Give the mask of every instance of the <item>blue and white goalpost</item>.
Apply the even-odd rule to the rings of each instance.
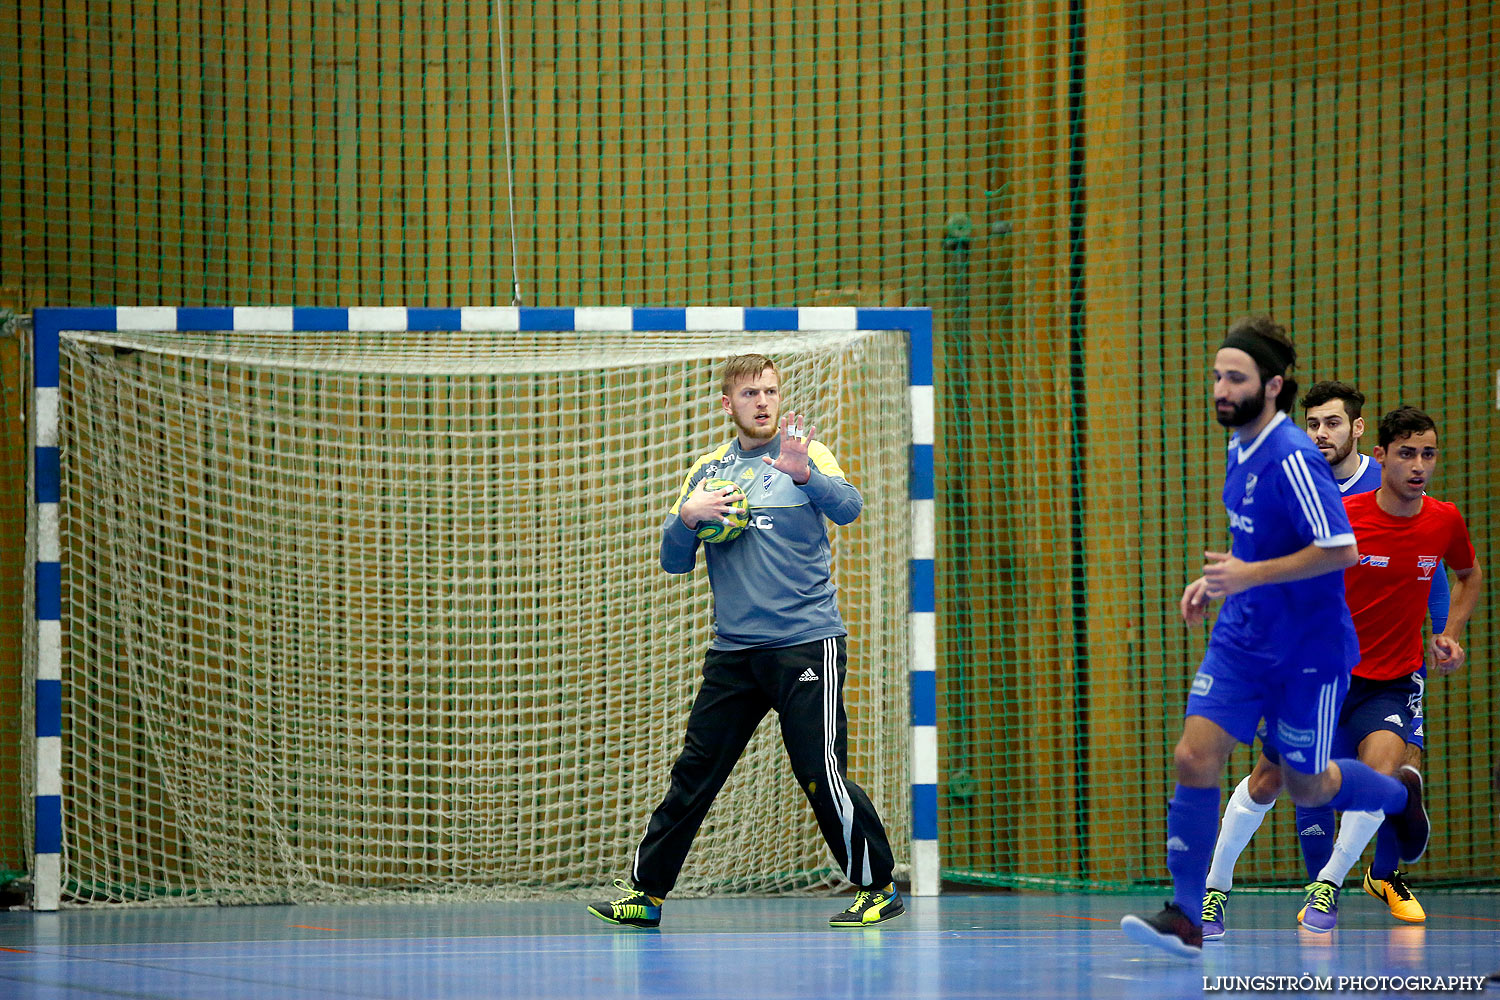
[[[309,438],[324,441],[323,435],[367,435],[319,446],[345,455],[368,451],[371,427],[401,424],[401,432],[375,450],[371,475],[385,478],[400,459],[417,464],[452,455],[460,456],[455,477],[466,490],[470,468],[476,485],[484,478],[526,478],[502,468],[511,451],[496,447],[505,429],[486,426],[482,435],[456,445],[453,433],[431,433],[432,412],[462,415],[463,420],[479,420],[486,383],[482,379],[509,378],[531,357],[547,357],[542,376],[528,375],[526,386],[546,381],[546,372],[567,372],[587,365],[596,353],[613,372],[639,364],[658,364],[664,373],[703,363],[705,373],[718,359],[753,348],[766,354],[814,350],[822,334],[865,360],[861,363],[900,368],[900,357],[879,352],[890,348],[847,348],[853,334],[893,334],[904,344],[907,384],[903,402],[909,407],[910,448],[907,450],[908,525],[889,537],[909,538],[906,693],[909,698],[910,877],[913,895],[938,895],[941,874],[938,848],[938,688],[936,688],[935,474],[933,474],[933,314],[927,309],[858,309],[858,307],[810,307],[810,309],[754,309],[754,307],[702,307],[702,309],[528,309],[528,307],[302,309],[302,307],[234,307],[234,309],[174,309],[174,307],[113,307],[113,309],[36,309],[33,347],[33,477],[31,477],[31,550],[34,552],[29,601],[34,612],[30,641],[34,730],[33,909],[54,911],[62,902],[66,881],[70,895],[82,883],[92,886],[89,898],[116,900],[108,887],[146,880],[133,874],[108,873],[109,855],[144,853],[135,843],[93,848],[101,871],[80,871],[73,831],[76,816],[96,808],[85,802],[65,802],[65,759],[70,774],[94,767],[75,744],[74,719],[65,705],[65,669],[91,669],[65,621],[65,489],[71,499],[78,491],[66,486],[63,447],[79,447],[60,434],[60,417],[69,406],[84,406],[60,399],[66,349],[92,349],[102,365],[123,364],[127,380],[108,405],[121,405],[121,446],[163,449],[150,462],[157,463],[138,485],[145,498],[124,495],[122,486],[90,487],[93,495],[127,496],[114,502],[124,522],[89,537],[133,537],[132,532],[158,531],[182,547],[181,564],[173,571],[197,587],[199,574],[220,574],[217,565],[257,558],[257,552],[279,559],[286,550],[309,550],[325,561],[307,572],[268,567],[263,579],[276,581],[276,600],[285,602],[267,611],[264,633],[250,634],[262,626],[237,622],[228,632],[207,637],[151,637],[151,628],[137,628],[124,639],[86,645],[106,651],[98,657],[127,657],[149,669],[166,669],[174,658],[186,657],[190,679],[137,679],[113,696],[133,712],[160,687],[179,700],[162,708],[165,723],[151,724],[150,753],[175,745],[175,716],[200,709],[213,730],[251,729],[259,718],[261,693],[252,698],[246,691],[306,690],[321,681],[290,673],[289,663],[310,649],[344,649],[356,664],[397,664],[407,672],[401,712],[392,716],[390,686],[395,665],[363,678],[342,666],[342,673],[321,677],[332,686],[309,702],[266,710],[282,741],[311,732],[307,766],[295,775],[271,775],[259,754],[260,735],[246,735],[249,755],[228,778],[209,780],[210,790],[202,802],[189,802],[195,769],[212,757],[193,735],[181,736],[191,750],[153,767],[169,776],[173,819],[167,826],[152,818],[150,831],[138,833],[139,840],[151,840],[151,850],[164,850],[161,844],[190,841],[192,858],[182,860],[183,886],[161,886],[158,897],[212,898],[210,890],[188,883],[200,879],[214,883],[213,892],[228,892],[236,901],[278,899],[277,882],[304,880],[310,888],[297,898],[339,898],[337,888],[364,880],[388,885],[397,866],[388,860],[389,843],[416,839],[426,857],[457,851],[474,834],[465,812],[474,796],[446,762],[453,753],[466,753],[485,726],[499,726],[492,716],[515,697],[482,687],[511,663],[531,664],[543,651],[517,651],[489,638],[467,623],[481,618],[464,603],[483,591],[484,600],[509,600],[503,567],[490,552],[503,532],[498,527],[461,525],[451,531],[424,531],[416,519],[398,542],[368,556],[372,575],[411,557],[415,566],[461,562],[464,555],[489,574],[482,586],[457,573],[380,595],[381,582],[373,576],[347,588],[355,593],[309,597],[310,579],[354,580],[365,551],[328,527],[353,524],[357,515],[387,523],[408,515],[389,496],[406,495],[385,480],[350,502],[339,499],[339,490],[359,492],[360,485],[335,487],[330,498],[316,495],[307,528],[291,524],[296,518],[280,507],[283,491],[273,494],[261,483],[267,468],[304,459],[295,455],[291,460],[282,453],[245,459],[245,469],[193,482],[161,509],[170,510],[166,529],[148,522],[159,484],[172,462],[191,462],[184,449],[201,435],[217,460],[282,431],[288,415],[280,414],[244,438],[239,433],[290,398],[333,407],[309,422]],[[384,737],[404,726],[416,763],[404,763],[402,783],[395,783],[382,771],[375,782],[386,797],[377,810],[381,822],[408,809],[424,824],[410,832],[374,834],[370,865],[349,864],[336,877],[321,877],[319,865],[344,864],[340,837],[357,849],[372,813],[324,814],[330,805],[297,805],[296,820],[276,814],[276,797],[301,779],[311,786],[370,783],[369,774],[317,775],[311,773],[323,758],[342,760],[351,745],[376,744],[371,733],[358,728],[369,722]],[[339,384],[374,385],[380,394],[398,391],[398,378],[374,367],[374,358],[396,358],[396,370],[409,382],[418,364],[432,364],[440,378],[465,381],[457,397],[432,410],[431,390],[401,401],[400,406],[381,395],[374,403],[329,402]],[[635,634],[618,624],[619,637],[611,632],[583,652],[561,652],[577,660],[626,658],[642,649],[658,656],[659,643],[679,643],[696,657],[701,637],[683,626],[680,637],[673,622],[688,616],[644,614],[652,624]],[[116,555],[108,595],[87,595],[90,601],[130,601],[122,614],[132,622],[149,622],[160,596],[155,575],[134,579],[138,555]],[[207,370],[209,377],[187,394],[167,422],[147,429],[139,427],[136,409],[150,408],[143,400],[157,391],[171,391],[188,373]],[[436,714],[423,699],[452,708],[456,685],[478,685],[472,706],[459,706],[458,714],[475,721],[460,724],[452,733],[422,730]],[[399,334],[512,334],[510,337],[462,337],[467,350],[478,346],[481,357],[435,357],[431,337],[411,337],[410,343],[399,342]],[[556,737],[557,718],[568,718],[567,702],[532,711],[516,730],[532,727],[546,739],[587,739],[569,730]],[[229,489],[249,489],[250,493],[229,503],[235,512],[205,529],[199,511],[203,496]],[[602,808],[571,818],[563,797],[548,806],[540,823],[560,829],[596,821]],[[508,801],[526,804],[556,791],[532,787],[522,769],[514,773],[493,765],[496,781],[517,781],[516,792]],[[664,764],[626,761],[623,771],[581,777],[586,786],[622,784],[633,772],[664,772]],[[259,674],[271,670],[261,660],[273,661],[278,676],[265,680],[232,679],[226,685],[202,680],[205,671],[223,665]],[[625,565],[624,571],[599,571],[621,603],[647,599],[633,596],[634,577],[649,577]],[[224,822],[213,795],[267,809],[251,823]],[[236,874],[240,854],[294,859],[288,874],[262,867]],[[546,435],[565,435],[568,426],[587,423],[592,403],[586,395],[558,426],[547,425]],[[853,397],[856,407],[882,398],[871,388],[867,403],[862,384],[830,389],[829,404]],[[298,374],[312,365],[300,360],[303,343],[318,342],[318,381],[300,384]],[[460,789],[451,814],[412,806],[432,801],[441,789]],[[256,376],[235,383],[225,364],[244,364],[236,354],[242,348],[258,366]],[[214,429],[198,428],[218,418],[225,407],[248,398],[254,405]],[[702,378],[681,388],[683,402],[702,410]],[[77,600],[81,577],[90,576],[69,558],[69,589]],[[311,459],[304,479],[327,475],[327,457]],[[231,609],[252,588],[243,582],[221,599]],[[658,496],[642,496],[642,518],[658,517]],[[276,839],[272,847],[261,849],[236,838],[263,834]],[[434,615],[458,615],[458,618],[408,621],[422,607],[435,607]],[[349,708],[365,691],[381,688],[370,709]],[[471,876],[487,886],[506,880],[506,869]],[[404,452],[408,439],[429,435],[416,459]],[[851,437],[834,439],[839,456],[863,445]],[[126,826],[126,819],[83,823],[95,835],[98,829]],[[479,832],[511,820],[481,817],[472,821]],[[120,475],[135,475],[139,459],[120,458]],[[485,668],[469,677],[465,657],[483,658]],[[422,885],[444,885],[444,873],[422,875]],[[682,699],[671,691],[663,694],[663,713]],[[451,865],[466,880],[475,866],[465,862]],[[413,537],[424,537],[432,550],[413,552]],[[424,586],[442,598],[407,598]],[[595,874],[560,874],[571,886]],[[598,445],[585,438],[572,447],[581,454]],[[586,345],[585,332],[616,335]],[[328,824],[332,847],[324,845],[318,823]],[[347,621],[366,622],[366,633],[353,634]],[[432,754],[427,741],[445,741],[443,754]],[[180,624],[186,614],[179,607],[165,617]],[[625,699],[646,699],[645,689],[627,691]],[[388,406],[379,420],[369,417],[372,406]],[[426,424],[403,416],[424,409]],[[564,403],[547,404],[546,413],[564,412]],[[888,375],[871,368],[854,379]],[[570,614],[567,593],[554,600]],[[360,334],[339,347],[338,334]],[[822,411],[806,406],[822,428]],[[334,609],[319,618],[305,609]],[[336,632],[329,619],[348,618]],[[119,900],[139,901],[126,888]],[[393,337],[371,348],[371,337]],[[673,448],[673,468],[681,463],[681,453]],[[205,551],[189,550],[199,536]],[[435,653],[430,643],[453,643]],[[531,861],[531,868],[544,868],[550,861]],[[172,575],[153,565],[161,580]],[[392,796],[412,796],[392,806]],[[378,718],[378,728],[359,713]],[[420,669],[434,669],[434,676],[420,675]],[[110,415],[94,419],[107,427]],[[243,545],[227,555],[219,550]],[[444,549],[466,543],[466,550]],[[435,636],[437,639],[414,639],[411,636]]]

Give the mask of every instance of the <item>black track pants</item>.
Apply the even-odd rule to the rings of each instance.
[[[863,888],[882,887],[891,882],[893,859],[883,824],[865,792],[846,777],[847,725],[842,693],[846,670],[845,638],[840,636],[788,647],[729,651],[709,650],[704,661],[703,678],[687,723],[683,749],[672,769],[667,794],[653,814],[634,861],[632,875],[635,886],[654,896],[664,896],[673,888],[693,840],[712,803],[768,709],[778,712],[783,741],[796,779],[812,804],[821,832],[849,881]]]

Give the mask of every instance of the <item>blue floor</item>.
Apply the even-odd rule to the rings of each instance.
[[[257,907],[0,913],[0,998],[423,998],[568,998],[574,1000],[625,998],[892,998],[1031,997],[1153,998],[1251,995],[1217,988],[1223,977],[1328,977],[1334,990],[1279,990],[1276,996],[1419,996],[1420,977],[1483,976],[1500,969],[1500,896],[1430,893],[1421,895],[1430,917],[1424,926],[1397,925],[1377,901],[1346,893],[1337,932],[1326,936],[1309,935],[1294,926],[1300,894],[1231,896],[1227,939],[1206,946],[1202,963],[1189,964],[1135,949],[1117,930],[1122,913],[1156,911],[1162,898],[991,893],[908,900],[908,914],[877,928],[840,932],[825,925],[843,901],[831,898],[670,900],[659,932],[617,928],[589,916],[581,902],[354,906]],[[1365,977],[1402,977],[1379,988]],[[1339,977],[1367,979],[1357,990]]]

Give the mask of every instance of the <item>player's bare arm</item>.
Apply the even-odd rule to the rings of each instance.
[[[1259,561],[1247,562],[1228,553],[1205,551],[1203,573],[1208,598],[1220,598],[1242,592],[1256,586],[1306,579],[1346,569],[1358,561],[1358,552],[1355,544],[1327,547],[1311,544],[1286,556]]]
[[[1452,591],[1449,617],[1444,631],[1432,637],[1430,646],[1435,667],[1440,674],[1447,675],[1461,669],[1466,659],[1466,652],[1459,639],[1476,606],[1481,592],[1483,578],[1478,562],[1463,571],[1455,571],[1456,583]]]
[[[686,528],[695,529],[705,520],[725,522],[743,495],[737,487],[728,487],[712,490],[707,489],[708,479],[704,478],[699,483],[679,507],[679,516]]]
[[[1179,602],[1179,609],[1185,623],[1191,627],[1201,624],[1204,620],[1209,599],[1207,591],[1208,584],[1206,578],[1200,576],[1186,587]]]
[[[768,455],[763,461],[791,477],[799,486],[807,483],[810,477],[809,447],[816,434],[816,427],[809,423],[804,426],[804,416],[790,410],[780,421],[781,446],[779,457],[773,461]]]

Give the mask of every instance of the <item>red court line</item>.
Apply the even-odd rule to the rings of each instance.
[[[1045,916],[1052,916],[1078,920],[1104,922],[1108,923],[1115,922],[1108,918],[1099,918],[1057,913],[1043,914]]]
[[[288,925],[288,926],[299,929],[307,929],[332,932],[340,932],[339,929],[307,925]]]
[[[1473,916],[1434,914],[1433,916],[1439,919],[1448,919],[1469,920],[1500,923],[1500,918],[1489,918]]]
[[[0,951],[12,953],[24,954],[28,954],[32,952],[26,950],[4,947],[0,947]]]

